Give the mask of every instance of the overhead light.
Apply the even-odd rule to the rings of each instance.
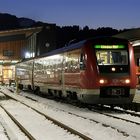
[[[45,43],[45,45],[47,48],[50,47],[50,43],[46,42],[48,43]]]
[[[31,56],[32,55],[28,52],[25,53],[25,58],[30,58]]]
[[[140,46],[140,40],[135,40],[137,41],[133,41],[131,42],[133,47],[136,46]]]

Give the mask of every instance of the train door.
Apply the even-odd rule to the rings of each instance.
[[[136,73],[137,79],[137,88],[140,89],[140,58],[137,58]]]
[[[2,71],[2,75],[3,83],[8,84],[9,84],[9,80],[12,80],[13,78],[13,69],[7,68],[8,69],[3,69]]]
[[[80,75],[80,58],[81,50],[79,49],[75,50],[74,50],[67,52],[67,53],[65,57],[66,61],[65,59],[65,76],[64,74],[65,78],[64,76],[65,80],[65,85],[71,87],[79,87]]]

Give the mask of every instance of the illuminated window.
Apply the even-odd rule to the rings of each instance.
[[[128,63],[128,54],[126,50],[98,50],[97,52],[96,50],[96,55],[98,64],[101,65],[127,65]]]

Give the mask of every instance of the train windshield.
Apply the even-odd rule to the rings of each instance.
[[[98,65],[128,65],[128,54],[127,50],[122,50],[118,49],[120,50],[115,49],[117,50],[111,49],[103,49],[99,50],[96,50],[96,54],[97,60]]]

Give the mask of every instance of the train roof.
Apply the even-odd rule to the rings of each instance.
[[[107,43],[109,40],[110,39],[114,40],[114,38],[116,42],[116,38],[118,40],[117,43],[120,41],[123,42],[121,41],[125,42],[128,40],[114,37],[106,36],[104,36],[100,37],[102,36],[98,37],[91,38],[77,42],[78,43],[68,44],[68,45],[58,49],[52,51],[42,55],[43,56],[49,56],[55,54],[61,53],[65,52],[69,50],[70,51],[71,50],[80,48],[88,42],[95,41],[95,42],[98,41],[96,42],[101,41],[101,38],[104,42],[106,40]]]
[[[71,50],[80,48],[86,44],[87,43],[92,41],[97,42],[101,41],[102,42],[103,41],[104,43],[105,39],[107,43],[110,39],[113,40],[115,39],[115,42],[117,38],[117,44],[119,41],[123,42],[121,41],[126,42],[127,40],[126,39],[122,39],[114,37],[106,36],[104,36],[100,37],[102,36],[98,37],[91,38],[77,42],[78,43],[69,44],[61,48],[54,50],[51,51],[40,56],[36,57],[37,58],[46,57],[44,56],[49,56],[57,54],[67,52],[65,51],[70,51]],[[23,60],[23,61],[27,61],[32,59],[36,59],[34,58],[31,58],[27,59]]]
[[[69,51],[75,49],[81,48],[87,41],[88,40],[84,40],[82,41],[81,41],[77,43],[71,44],[58,49],[52,51],[42,55],[43,56],[48,56],[56,54],[65,52],[69,50]]]

